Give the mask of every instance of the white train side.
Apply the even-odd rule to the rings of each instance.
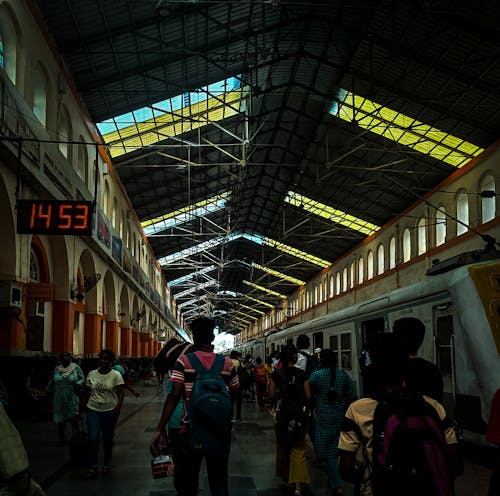
[[[496,389],[500,387],[500,261],[488,261],[459,267],[372,299],[240,345],[240,351],[264,358],[273,350],[278,350],[289,341],[295,344],[298,334],[306,334],[310,336],[312,347],[329,348],[337,351],[339,364],[350,373],[360,390],[360,381],[358,360],[363,344],[371,334],[391,331],[394,321],[402,317],[417,317],[425,323],[426,336],[418,355],[437,364],[443,374],[444,384],[444,404],[450,416],[462,426],[466,438],[475,442],[482,442],[492,397]]]

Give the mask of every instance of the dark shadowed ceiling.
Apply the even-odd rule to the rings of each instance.
[[[183,210],[180,221],[156,224],[149,239],[187,319],[220,309],[221,326],[235,333],[244,324],[233,316],[247,320],[269,310],[265,303],[276,304],[297,288],[297,281],[287,280],[285,275],[304,282],[359,243],[369,231],[352,228],[360,224],[382,226],[500,136],[500,7],[492,1],[407,0],[403,1],[334,0],[314,1],[258,0],[165,1],[149,0],[37,0],[38,9],[70,72],[93,121],[98,124],[112,156],[113,164],[142,222]],[[216,197],[222,202],[212,209],[199,202]],[[303,209],[312,202],[319,202],[315,213]],[[232,77],[226,86],[207,87]],[[275,291],[275,296],[244,281]],[[147,126],[141,124],[141,117],[149,118]],[[304,253],[322,260],[314,262]],[[108,133],[114,124],[120,130]]]

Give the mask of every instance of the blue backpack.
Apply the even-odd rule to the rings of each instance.
[[[185,355],[197,373],[191,394],[186,418],[188,422],[187,437],[188,444],[191,450],[205,454],[213,454],[221,451],[229,446],[231,437],[231,402],[227,386],[221,375],[225,360],[224,356],[217,354],[211,368],[207,370],[202,364],[194,352]]]

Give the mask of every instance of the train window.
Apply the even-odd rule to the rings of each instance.
[[[319,348],[323,349],[323,334],[322,332],[318,332],[313,334],[313,349]]]
[[[372,319],[361,323],[361,328],[362,340],[364,344],[371,340],[372,337],[380,333],[383,333],[385,328],[385,321],[383,317],[379,317],[381,318]]]
[[[437,364],[443,376],[445,382],[447,377],[451,377],[452,373],[452,343],[451,339],[453,335],[453,323],[452,316],[450,315],[437,319],[437,333],[436,337],[437,353]]]
[[[340,335],[340,361],[339,363],[342,369],[352,370],[352,360],[351,337],[351,333],[347,332]]]
[[[338,352],[338,336],[336,335],[330,337],[330,348],[333,352],[337,354]]]

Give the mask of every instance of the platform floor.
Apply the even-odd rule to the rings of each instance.
[[[142,393],[140,398],[135,398],[126,392],[124,406],[116,431],[112,472],[88,481],[81,480],[85,470],[71,467],[67,447],[55,447],[56,435],[55,425],[51,421],[28,419],[17,424],[27,448],[34,479],[42,484],[48,496],[108,496],[112,494],[143,496],[175,496],[171,478],[153,480],[150,473],[149,441],[160,415],[166,394],[156,387],[133,386]],[[229,471],[230,492],[234,496],[279,496],[283,494],[279,489],[279,481],[274,475],[274,464],[275,442],[271,416],[266,412],[260,412],[255,402],[243,404],[243,421],[234,425]],[[490,471],[484,467],[466,460],[466,470],[464,475],[456,480],[457,496],[486,496]],[[311,485],[307,494],[318,496],[327,496],[326,477],[321,467],[315,464],[313,450],[308,446],[307,455],[311,478]],[[202,467],[199,496],[209,496],[206,475]],[[344,492],[345,496],[351,496],[352,488],[348,486]]]

